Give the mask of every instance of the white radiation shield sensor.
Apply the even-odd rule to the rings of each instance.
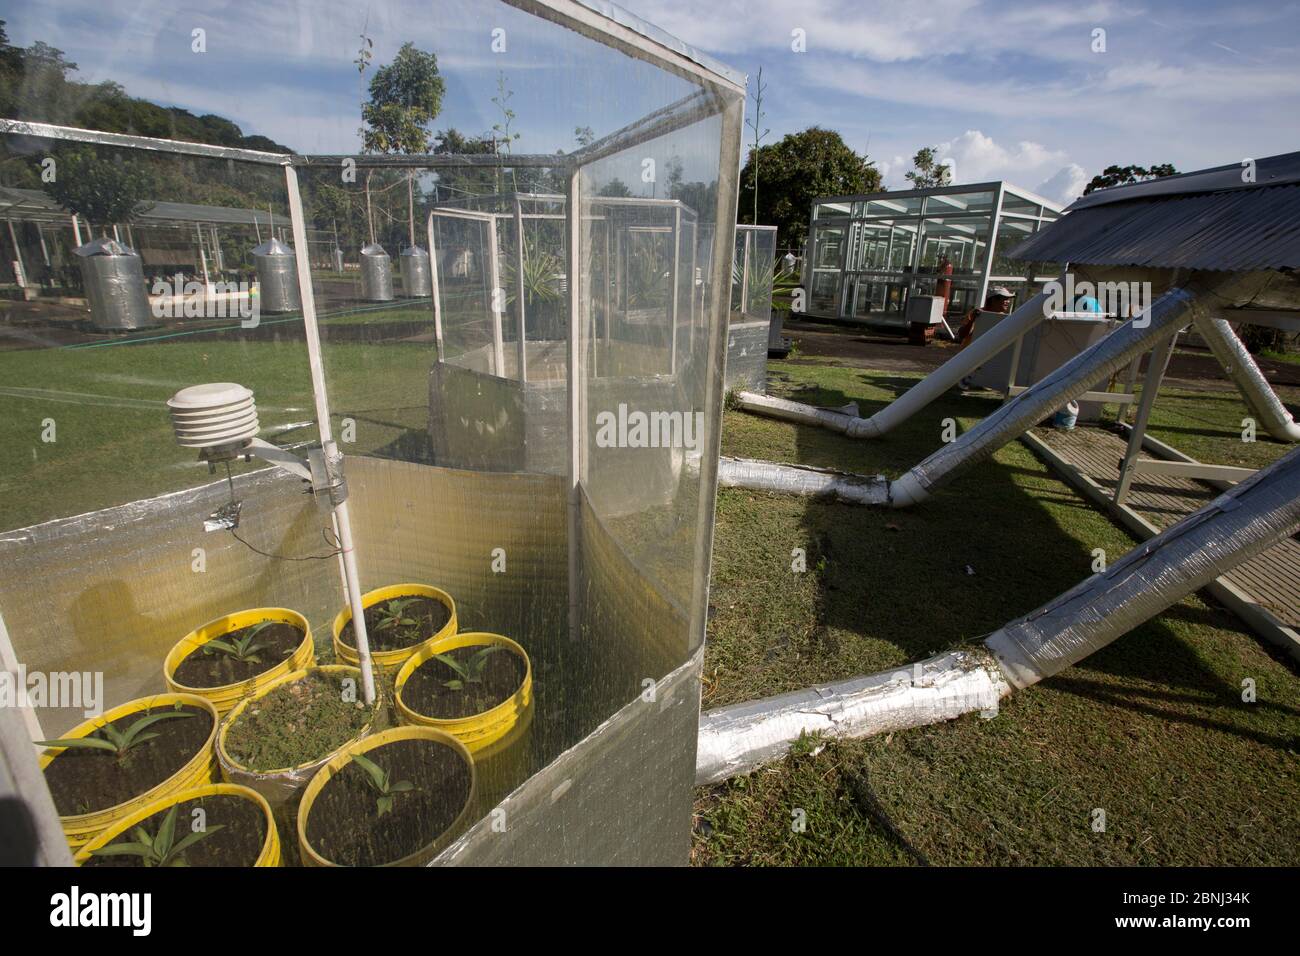
[[[183,388],[167,401],[177,442],[183,447],[203,450],[227,448],[232,445],[241,445],[255,438],[260,430],[253,393],[250,389],[236,383],[210,383]]]

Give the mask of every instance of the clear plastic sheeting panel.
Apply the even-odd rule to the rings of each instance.
[[[207,55],[175,54],[160,27],[121,32],[135,5],[109,0],[91,14],[19,10],[6,26],[13,43],[66,50],[58,96],[34,87],[15,101],[0,141],[15,246],[3,256],[17,292],[0,305],[0,490],[0,640],[6,666],[103,676],[102,709],[165,690],[163,658],[189,631],[232,612],[285,607],[307,618],[317,665],[355,655],[352,600],[361,602],[373,653],[415,651],[405,672],[380,660],[374,674],[385,723],[424,726],[438,707],[474,721],[500,699],[512,702],[510,721],[487,741],[466,729],[476,797],[438,841],[444,862],[686,862],[721,408],[743,89],[685,46],[578,4],[449,0],[358,9],[249,10],[226,23],[182,2],[167,22],[207,22]],[[441,626],[418,600],[432,587],[454,601],[458,635],[495,634],[520,650],[486,658],[483,698],[457,697],[435,652],[470,665],[473,650],[427,643]],[[181,389],[210,382],[243,386],[255,404],[196,409],[166,404]],[[78,704],[29,711],[33,737],[68,731],[85,710]],[[503,841],[488,823],[500,801],[520,811],[518,837]],[[280,841],[298,858],[292,814],[318,812],[287,800]],[[122,39],[108,48],[79,40],[99,26]],[[105,101],[106,91],[136,101],[128,120]],[[439,793],[461,779],[451,772],[426,784]],[[198,91],[222,90],[224,117]],[[42,180],[45,159],[56,161],[57,180]]]
[[[737,225],[731,273],[731,300],[727,354],[726,387],[766,392],[767,353],[771,337],[772,297],[775,275],[776,227]]]

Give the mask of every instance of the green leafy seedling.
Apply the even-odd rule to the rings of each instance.
[[[419,621],[407,615],[407,609],[416,603],[416,598],[390,600],[381,614],[380,621],[375,630],[390,630],[402,627],[416,626]]]
[[[185,851],[206,837],[222,829],[223,824],[192,832],[179,841],[175,841],[178,806],[173,804],[159,826],[157,833],[152,835],[141,825],[131,830],[136,842],[116,843],[91,851],[91,856],[139,856],[146,867],[188,867],[183,855]]]
[[[110,723],[106,724],[93,733],[83,737],[35,741],[36,745],[51,748],[96,749],[114,753],[119,760],[124,760],[133,749],[146,742],[159,736],[158,732],[143,733],[148,727],[160,721],[197,716],[189,712],[174,712],[170,713],[146,715],[133,722],[125,731],[119,730]]]
[[[383,816],[392,809],[395,794],[414,791],[418,788],[408,780],[391,781],[389,772],[384,770],[364,755],[354,754],[352,758],[366,773],[368,782],[378,794],[376,801],[378,816]]]
[[[215,638],[208,641],[204,646],[204,653],[211,654],[214,650],[243,663],[262,663],[259,652],[267,649],[268,645],[259,643],[255,640],[261,632],[277,622],[265,621],[247,629],[242,637],[234,638],[227,635],[228,639]]]
[[[482,682],[483,674],[488,658],[494,653],[505,649],[499,645],[489,645],[481,650],[468,661],[463,664],[446,654],[437,654],[433,656],[456,672],[460,676],[443,682],[448,689],[459,691],[464,689],[469,684],[477,684]]]

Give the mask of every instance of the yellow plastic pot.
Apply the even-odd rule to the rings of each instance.
[[[437,728],[455,736],[474,754],[506,736],[530,710],[532,703],[531,663],[527,654],[519,644],[504,636],[482,632],[467,632],[422,646],[399,669],[395,682],[396,706],[403,720],[412,725]],[[525,662],[525,673],[519,688],[512,696],[489,710],[469,717],[449,719],[430,717],[412,709],[403,699],[402,691],[406,682],[418,667],[434,655],[469,646],[485,646],[494,644],[505,647]]]
[[[164,812],[172,806],[195,799],[217,795],[237,796],[256,802],[262,811],[267,828],[267,833],[261,850],[253,865],[257,867],[279,867],[281,860],[281,845],[275,822],[270,807],[262,796],[249,788],[225,783],[208,784],[179,792],[157,800],[119,820],[83,847],[74,857],[74,862],[79,866],[87,862],[91,857],[93,850],[98,850],[112,842],[119,836],[158,813]]]
[[[212,728],[204,744],[195,755],[171,776],[144,793],[111,807],[85,814],[59,817],[71,849],[75,851],[120,819],[166,796],[209,783],[214,779],[215,765],[213,744],[216,736],[219,717],[213,704],[208,699],[189,694],[164,693],[133,700],[113,708],[101,716],[86,721],[62,735],[60,739],[85,737],[111,722],[140,711],[177,704],[194,707],[208,712],[212,719]],[[39,760],[42,771],[67,748],[48,748]]]
[[[426,864],[463,828],[475,802],[477,786],[477,775],[472,757],[464,745],[454,737],[442,731],[426,727],[405,726],[388,729],[350,744],[331,758],[311,780],[303,795],[298,814],[297,831],[300,854],[303,866],[335,867],[340,865],[324,857],[312,847],[306,836],[307,824],[315,800],[329,780],[352,760],[352,755],[369,751],[397,741],[416,739],[436,741],[454,749],[466,763],[470,776],[470,787],[464,807],[453,823],[429,844],[414,853],[385,865],[392,867],[419,866]]]
[[[412,654],[432,641],[444,639],[456,634],[458,625],[455,602],[449,594],[435,587],[412,583],[406,583],[377,588],[362,595],[362,606],[367,609],[377,603],[394,598],[407,597],[421,597],[430,598],[443,604],[450,611],[450,617],[442,629],[424,641],[405,648],[383,651],[370,650],[373,666],[391,671],[401,666]],[[344,644],[341,639],[342,630],[352,619],[351,607],[347,606],[335,617],[332,630],[333,646],[337,661],[359,666],[359,657],[355,647]]]
[[[168,688],[176,692],[191,694],[209,699],[220,714],[225,714],[241,699],[257,692],[288,673],[312,666],[315,662],[314,644],[309,624],[304,616],[290,609],[266,607],[249,609],[220,617],[205,624],[188,634],[175,644],[164,659],[164,675]],[[190,687],[179,683],[172,676],[181,662],[210,641],[264,620],[282,622],[303,629],[303,639],[291,656],[278,664],[242,682],[214,687]]]
[[[312,670],[325,673],[341,674],[355,678],[359,695],[361,691],[362,675],[358,668],[345,665],[322,665],[284,675],[236,704],[221,724],[216,737],[216,755],[222,778],[230,784],[236,784],[256,791],[268,801],[275,810],[290,810],[311,778],[321,766],[341,751],[341,747],[317,760],[296,766],[263,771],[255,771],[240,764],[226,749],[226,738],[232,726],[248,708],[280,686],[302,679]],[[373,719],[345,746],[361,739],[371,732]],[[377,698],[374,713],[378,714],[383,701]]]

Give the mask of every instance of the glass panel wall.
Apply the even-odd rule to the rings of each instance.
[[[1056,273],[1051,264],[1017,262],[1009,258],[1014,249],[1046,223],[1057,219],[1062,211],[1053,204],[1004,182],[817,200],[813,205],[808,298],[810,314],[897,326],[904,324],[909,297],[934,294],[945,298],[944,314],[955,319],[981,304],[991,284],[1008,287],[1016,296]]]

